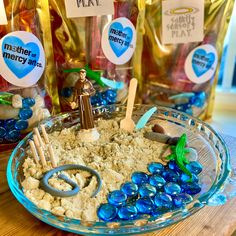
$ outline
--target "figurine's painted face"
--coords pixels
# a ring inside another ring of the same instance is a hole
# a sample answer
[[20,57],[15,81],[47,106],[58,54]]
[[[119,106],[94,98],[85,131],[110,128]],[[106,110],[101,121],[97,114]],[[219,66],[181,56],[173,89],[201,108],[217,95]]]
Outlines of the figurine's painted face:
[[80,80],[83,81],[86,79],[86,71],[84,70],[82,70],[79,72],[80,76]]

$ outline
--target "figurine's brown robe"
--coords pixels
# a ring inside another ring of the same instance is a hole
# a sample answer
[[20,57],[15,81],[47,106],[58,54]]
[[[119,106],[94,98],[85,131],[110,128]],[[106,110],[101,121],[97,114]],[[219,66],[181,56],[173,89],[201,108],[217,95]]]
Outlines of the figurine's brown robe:
[[90,129],[94,128],[94,120],[92,111],[92,107],[90,101],[90,96],[94,94],[95,93],[95,89],[93,87],[92,83],[87,79],[86,78],[83,82],[79,79],[76,83],[74,87],[74,91],[73,100],[79,108],[80,116],[81,129]]

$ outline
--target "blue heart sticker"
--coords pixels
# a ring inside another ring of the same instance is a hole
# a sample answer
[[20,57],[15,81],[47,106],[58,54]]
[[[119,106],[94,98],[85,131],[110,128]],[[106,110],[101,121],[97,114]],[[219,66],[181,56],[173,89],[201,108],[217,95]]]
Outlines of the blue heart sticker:
[[128,49],[133,38],[133,32],[131,28],[129,27],[124,28],[122,24],[118,22],[113,22],[115,23],[111,24],[110,29],[109,27],[108,39],[111,47],[116,56],[119,57],[125,53]]
[[40,54],[40,50],[37,44],[32,42],[25,44],[22,40],[17,37],[13,36],[9,36],[4,39],[2,45],[2,55],[6,64],[11,71],[11,72],[15,74],[18,79],[22,79],[23,78],[33,70],[37,65],[37,63],[39,59]]
[[208,71],[212,69],[212,65],[214,64],[216,58],[214,53],[208,53],[203,49],[199,49],[194,52],[192,60],[192,65],[194,72],[195,73],[197,77],[199,77],[206,73]]

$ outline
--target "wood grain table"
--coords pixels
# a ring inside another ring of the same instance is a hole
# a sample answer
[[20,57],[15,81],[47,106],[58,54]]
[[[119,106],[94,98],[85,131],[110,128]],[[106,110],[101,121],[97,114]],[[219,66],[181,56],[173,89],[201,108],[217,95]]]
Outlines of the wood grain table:
[[[65,232],[52,227],[38,220],[27,211],[13,196],[8,188],[5,175],[6,165],[10,152],[1,152],[0,155],[0,236],[70,236],[74,236],[75,234]],[[164,229],[152,233],[144,234],[146,236],[187,236],[215,236],[230,236],[236,229],[236,197],[225,204],[226,205],[215,207],[205,207],[193,215],[181,222]],[[236,138],[228,136],[223,136],[229,148],[231,154],[231,158],[236,158]]]

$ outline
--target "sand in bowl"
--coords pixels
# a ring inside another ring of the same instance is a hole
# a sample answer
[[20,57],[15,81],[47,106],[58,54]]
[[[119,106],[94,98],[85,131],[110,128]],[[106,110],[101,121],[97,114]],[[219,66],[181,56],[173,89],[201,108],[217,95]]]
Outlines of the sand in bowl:
[[[44,191],[40,186],[40,181],[44,174],[52,168],[49,159],[49,153],[45,152],[47,160],[47,166],[43,167],[40,163],[36,164],[31,151],[27,151],[27,157],[23,165],[25,179],[22,183],[24,195],[40,208],[47,210],[57,215],[88,221],[98,220],[97,214],[97,210],[100,205],[107,202],[107,195],[112,191],[119,189],[122,184],[131,180],[131,176],[133,172],[138,171],[147,172],[147,167],[150,162],[161,162],[160,157],[162,150],[165,145],[148,139],[144,137],[144,132],[151,132],[151,125],[140,130],[130,133],[120,129],[119,124],[120,120],[114,119],[112,120],[101,120],[97,122],[97,129],[101,136],[98,141],[85,143],[81,141],[76,127],[65,129],[49,134],[49,139],[53,149],[58,166],[69,164],[76,164],[86,166],[97,171],[101,178],[102,182],[101,190],[95,197],[91,197],[97,186],[97,181],[96,177],[85,171],[75,170],[63,171],[63,174],[79,185],[80,189],[79,193],[72,197],[55,197]],[[70,185],[57,177],[58,173],[53,175],[49,180],[49,184],[53,187],[60,190],[67,191],[73,189]]]

